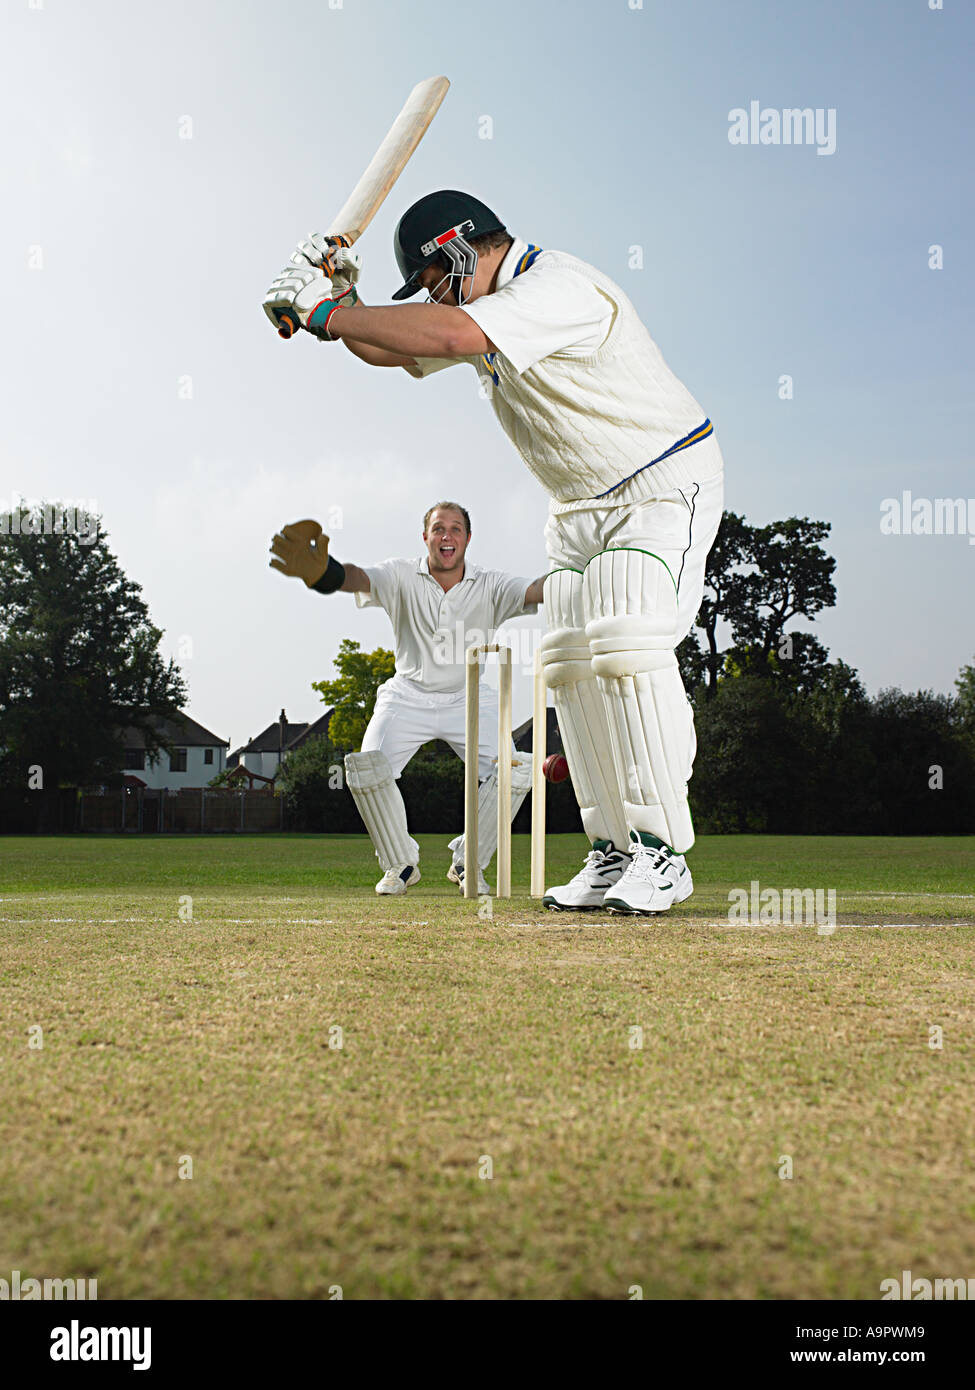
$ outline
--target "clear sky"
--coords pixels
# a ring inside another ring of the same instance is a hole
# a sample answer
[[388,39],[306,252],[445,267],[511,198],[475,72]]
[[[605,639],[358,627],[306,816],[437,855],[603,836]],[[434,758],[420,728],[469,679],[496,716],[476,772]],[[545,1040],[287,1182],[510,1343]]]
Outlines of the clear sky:
[[[474,514],[474,561],[531,577],[543,571],[545,502],[464,366],[422,382],[360,364],[340,345],[278,341],[259,307],[264,290],[302,235],[325,224],[345,199],[414,82],[444,72],[453,86],[431,130],[362,242],[364,298],[383,303],[398,284],[390,237],[401,210],[436,186],[469,189],[495,208],[514,232],[589,260],[622,283],[669,362],[714,420],[727,465],[727,505],[757,523],[797,513],[831,521],[839,603],[815,628],[830,650],[858,668],[871,692],[884,685],[945,690],[975,653],[975,548],[964,535],[884,535],[880,528],[884,498],[966,498],[975,532],[972,408],[973,361],[972,8],[961,0],[841,0],[589,0],[501,0],[454,6],[422,0],[6,0],[0,45],[3,325],[0,509],[18,495],[94,502],[126,573],[141,584],[167,653],[181,653],[192,716],[238,746],[287,708],[290,720],[315,719],[323,707],[309,682],[326,677],[341,637],[389,645],[386,616],[312,594],[266,569],[268,538],[283,521],[331,514],[334,554],[363,564],[420,551],[420,518],[432,500],[456,495]],[[835,153],[807,145],[729,143],[729,112],[760,107],[835,110]],[[527,681],[520,681],[515,718],[529,713]],[[929,269],[930,246],[943,247],[943,269]],[[780,399],[781,377],[792,377],[793,399]]]

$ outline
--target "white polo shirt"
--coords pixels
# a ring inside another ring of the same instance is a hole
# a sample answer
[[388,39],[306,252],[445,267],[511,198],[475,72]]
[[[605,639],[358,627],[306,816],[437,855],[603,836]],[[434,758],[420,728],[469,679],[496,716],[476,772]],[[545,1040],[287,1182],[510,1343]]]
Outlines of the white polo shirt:
[[555,515],[595,506],[628,506],[721,473],[721,458],[703,409],[667,365],[624,291],[601,271],[564,252],[542,249],[528,265],[529,244],[516,237],[499,267],[495,290],[462,307],[497,348],[495,353],[451,359],[418,357],[409,374],[420,378],[461,362],[469,362],[490,385],[489,396],[498,420],[527,465],[552,498],[550,509]]
[[526,592],[532,580],[498,571],[481,569],[465,559],[465,577],[446,592],[429,571],[427,555],[414,559],[389,559],[374,567],[362,567],[372,586],[369,593],[355,592],[358,608],[377,606],[386,611],[393,625],[396,673],[436,693],[454,693],[465,689],[465,653],[470,647],[494,641],[497,628],[512,618],[537,613],[537,604],[525,605]]

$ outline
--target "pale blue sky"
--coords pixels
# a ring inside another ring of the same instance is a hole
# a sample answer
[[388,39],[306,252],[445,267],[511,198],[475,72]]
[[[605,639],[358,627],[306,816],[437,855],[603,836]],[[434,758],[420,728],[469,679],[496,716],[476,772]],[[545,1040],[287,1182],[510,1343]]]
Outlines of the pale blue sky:
[[[360,365],[340,346],[278,342],[259,309],[262,293],[299,238],[337,210],[416,79],[443,71],[453,86],[428,136],[362,242],[364,297],[382,303],[397,285],[390,233],[407,204],[438,186],[467,188],[495,207],[515,232],[590,260],[622,283],[669,362],[714,419],[727,464],[727,504],[757,523],[796,512],[832,521],[839,605],[816,625],[822,641],[861,671],[867,685],[949,690],[959,667],[975,656],[975,548],[962,536],[882,536],[881,501],[908,488],[917,496],[974,498],[971,427],[973,363],[971,8],[955,0],[933,13],[925,0],[646,1],[510,0],[459,7],[420,0],[299,0],[87,1],[8,2],[3,12],[0,75],[4,138],[0,243],[5,282],[0,507],[18,493],[97,501],[123,566],[141,585],[168,652],[191,639],[189,712],[237,746],[287,707],[290,719],[314,719],[322,708],[309,683],[326,675],[341,636],[388,644],[385,616],[312,595],[265,569],[267,539],[283,520],[342,511],[332,550],[361,564],[419,551],[419,519],[431,500],[454,494],[474,513],[476,562],[534,576],[543,570],[544,499],[462,367],[421,383]],[[728,143],[728,113],[755,100],[765,107],[836,108],[837,151]],[[944,270],[927,269],[930,244],[944,246]],[[794,400],[778,399],[780,375],[794,377]],[[643,270],[627,267],[633,245],[643,247]],[[179,399],[180,378],[190,377],[193,399]]]

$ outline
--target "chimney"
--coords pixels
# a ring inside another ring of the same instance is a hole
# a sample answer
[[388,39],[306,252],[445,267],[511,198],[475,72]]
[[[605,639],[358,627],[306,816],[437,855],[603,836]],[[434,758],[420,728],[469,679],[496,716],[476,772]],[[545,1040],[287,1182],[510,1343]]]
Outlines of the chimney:
[[285,745],[286,739],[287,722],[285,709],[282,708],[279,719],[279,766],[283,758],[283,750]]

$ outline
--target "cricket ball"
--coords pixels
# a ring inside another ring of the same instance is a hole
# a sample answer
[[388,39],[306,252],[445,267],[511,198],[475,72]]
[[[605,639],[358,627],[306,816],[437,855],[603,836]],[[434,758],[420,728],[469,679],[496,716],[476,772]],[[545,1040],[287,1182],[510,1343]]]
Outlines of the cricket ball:
[[543,775],[549,782],[556,783],[564,781],[569,777],[569,767],[565,756],[557,753],[547,756],[543,763]]

